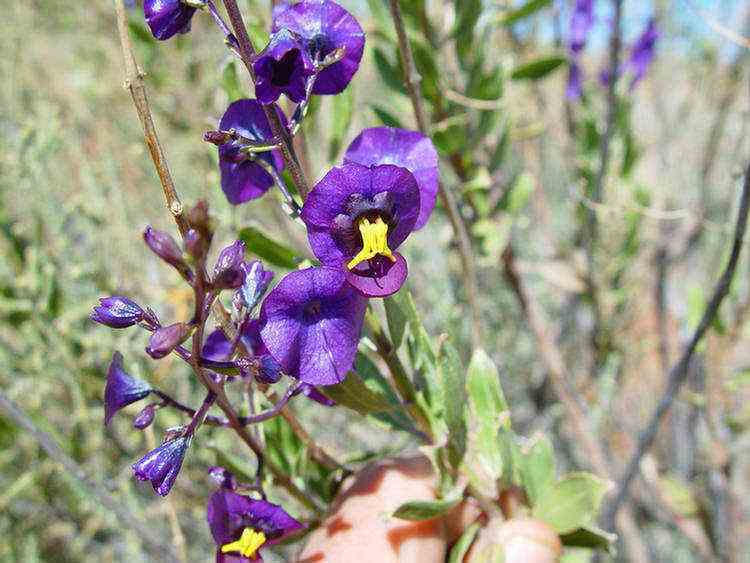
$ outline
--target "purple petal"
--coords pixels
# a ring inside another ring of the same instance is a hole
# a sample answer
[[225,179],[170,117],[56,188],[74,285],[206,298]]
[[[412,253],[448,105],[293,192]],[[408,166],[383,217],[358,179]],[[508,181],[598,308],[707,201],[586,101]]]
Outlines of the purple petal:
[[123,357],[119,352],[115,352],[109,366],[104,395],[105,411],[104,425],[108,425],[115,414],[124,407],[145,398],[151,391],[151,387],[146,383],[131,376],[124,371],[122,363]]
[[283,92],[293,103],[300,103],[305,97],[307,80],[314,72],[314,66],[299,37],[288,30],[282,29],[272,35],[269,45],[258,56],[254,61],[253,66],[256,76],[256,96],[261,103],[268,104],[275,102]]
[[347,205],[351,196],[357,194],[371,199],[380,194],[387,194],[392,203],[392,214],[398,219],[395,228],[389,230],[387,239],[389,247],[393,252],[406,239],[413,229],[420,212],[419,192],[415,178],[407,169],[391,165],[365,166],[348,161],[342,166],[331,169],[316,185],[310,193],[303,207],[302,218],[308,228],[308,239],[315,255],[325,266],[342,267],[354,256],[361,246],[361,239],[358,240],[358,248],[350,246],[337,234],[335,221],[337,217],[349,214]]
[[570,24],[569,49],[574,53],[580,53],[585,47],[589,33],[594,23],[593,0],[577,0],[573,11],[571,15]]
[[218,328],[209,334],[204,343],[202,351],[202,357],[214,361],[222,361],[227,360],[231,351],[231,344],[224,334],[223,330]]
[[[394,253],[397,262],[387,264],[387,269],[384,274],[378,275],[373,275],[369,272],[365,275],[361,275],[363,264],[350,271],[346,269],[346,278],[348,282],[364,296],[370,298],[379,298],[388,296],[397,292],[403,284],[408,274],[408,269],[406,261],[400,253]],[[383,258],[382,262],[390,262],[390,260]]]
[[568,80],[566,90],[566,97],[570,100],[576,100],[580,98],[582,94],[582,90],[583,72],[578,62],[574,60],[570,62]]
[[328,0],[304,0],[274,15],[273,32],[285,28],[297,34],[305,41],[309,53],[314,60],[321,60],[336,49],[341,47],[345,49],[342,60],[325,69],[318,75],[312,92],[319,95],[338,94],[344,90],[358,69],[364,50],[365,34],[358,22],[350,13],[337,4]]
[[310,268],[288,273],[264,300],[260,315],[260,334],[265,347],[287,374],[314,385],[330,385],[342,381],[353,364],[361,331],[367,301],[357,294],[346,281],[345,275],[341,270],[332,268]]
[[367,166],[382,164],[390,164],[408,169],[414,176],[419,189],[420,199],[420,211],[413,230],[418,230],[426,224],[435,205],[438,189],[439,170],[437,153],[430,139],[418,132],[388,127],[376,127],[363,130],[348,148],[344,157],[344,162],[352,162]]
[[166,40],[177,34],[185,33],[190,30],[191,20],[197,9],[186,5],[179,0],[144,0],[144,15],[147,23],[154,37],[159,40]]
[[161,496],[166,496],[170,491],[179,473],[186,452],[190,444],[191,438],[182,436],[166,442],[157,448],[148,453],[131,467],[136,478],[143,481],[151,481],[154,491]]

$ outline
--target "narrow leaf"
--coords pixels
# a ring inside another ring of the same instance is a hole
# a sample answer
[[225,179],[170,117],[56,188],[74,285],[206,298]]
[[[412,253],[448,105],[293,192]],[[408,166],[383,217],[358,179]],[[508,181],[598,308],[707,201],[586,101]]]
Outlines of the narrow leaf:
[[357,412],[362,415],[385,412],[393,410],[395,406],[389,402],[386,396],[373,390],[367,386],[364,380],[355,372],[351,371],[341,383],[323,388],[324,394],[339,404]]
[[566,59],[561,56],[556,55],[548,57],[541,58],[517,67],[512,71],[511,76],[512,80],[538,80],[546,76],[565,63]]
[[288,269],[294,269],[301,262],[301,258],[292,250],[268,237],[259,230],[253,227],[246,227],[240,231],[239,236],[241,240],[245,242],[247,251],[258,256],[269,264]]
[[383,300],[385,308],[387,321],[391,340],[395,350],[398,350],[402,344],[407,322],[407,316],[397,300],[392,297],[388,297]]
[[474,523],[465,530],[459,539],[454,545],[449,554],[448,563],[463,563],[465,555],[467,554],[477,534],[481,527],[479,523]]
[[501,22],[503,25],[510,26],[532,15],[538,11],[552,4],[552,0],[529,0],[517,9],[510,10],[501,17]]
[[566,534],[561,535],[560,538],[564,546],[569,547],[579,547],[605,550],[612,555],[614,555],[614,545],[617,540],[617,535],[605,531],[593,526],[579,528]]
[[522,448],[522,457],[521,480],[532,506],[536,505],[542,497],[555,483],[555,467],[554,452],[552,444],[546,436],[538,435],[528,447]]
[[442,391],[443,411],[449,434],[447,445],[449,460],[454,469],[458,469],[466,451],[466,431],[465,409],[467,397],[465,382],[465,372],[457,351],[450,340],[446,340],[441,347],[438,362],[438,370]]
[[463,498],[459,496],[451,499],[436,501],[410,501],[403,504],[393,513],[394,517],[405,520],[416,521],[428,520],[443,515],[459,504]]

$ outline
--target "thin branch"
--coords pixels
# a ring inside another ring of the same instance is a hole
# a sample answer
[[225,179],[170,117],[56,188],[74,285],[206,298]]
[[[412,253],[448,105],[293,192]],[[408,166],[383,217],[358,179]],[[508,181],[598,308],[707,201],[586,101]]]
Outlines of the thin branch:
[[606,511],[605,523],[611,523],[621,506],[627,498],[630,486],[639,469],[641,460],[653,443],[663,416],[668,412],[682,385],[687,378],[691,361],[697,347],[716,317],[720,306],[729,291],[739,260],[747,225],[748,211],[750,207],[750,164],[746,171],[742,191],[730,257],[709,301],[699,324],[679,360],[672,368],[668,376],[667,386],[657,408],[650,421],[641,435],[637,446],[618,485],[616,496]]
[[[459,252],[462,264],[467,297],[471,317],[472,339],[473,346],[477,348],[481,346],[482,334],[482,328],[478,297],[478,288],[476,271],[470,239],[455,199],[452,193],[444,184],[440,183],[439,190],[439,196],[448,216],[458,243]],[[399,4],[399,0],[389,0],[390,10],[398,38],[399,52],[405,77],[408,92],[419,131],[429,137],[429,127],[419,87],[420,78],[415,65],[410,43],[407,37]]]
[[[583,408],[569,387],[569,383],[572,379],[565,366],[562,354],[555,342],[548,320],[519,275],[512,246],[509,243],[503,255],[503,264],[505,278],[514,292],[536,341],[539,355],[549,374],[554,389],[564,408],[577,442],[582,448],[592,467],[602,478],[611,479],[613,473],[602,446],[594,437],[594,433],[589,420]],[[640,531],[630,510],[628,506],[618,519],[618,526],[622,533],[632,561],[648,561],[648,551],[641,537]]]
[[[622,0],[612,0],[614,12],[610,37],[608,70],[609,80],[607,91],[607,109],[605,125],[599,148],[599,166],[589,198],[597,205],[603,201],[604,188],[610,164],[611,142],[615,130],[617,109],[617,93],[616,88],[620,71],[622,20]],[[597,215],[594,209],[588,208],[586,215],[586,237],[587,277],[594,321],[591,334],[591,341],[593,354],[592,375],[595,375],[604,360],[606,330],[600,300],[600,294],[596,277],[597,268],[596,259],[596,250],[598,235]]]
[[3,390],[0,390],[0,409],[20,427],[29,433],[50,458],[61,465],[64,469],[66,474],[78,482],[85,489],[90,492],[101,505],[117,517],[125,528],[132,530],[149,549],[167,560],[173,560],[174,554],[163,538],[156,535],[151,528],[145,526],[128,511],[123,503],[115,498],[99,483],[89,476],[85,470],[64,451],[50,434],[38,428],[24,410],[5,394]]
[[174,218],[180,233],[184,235],[188,228],[187,222],[183,214],[183,207],[178,195],[161,145],[156,131],[147,96],[144,80],[144,72],[138,67],[135,57],[129,35],[127,17],[124,6],[123,0],[115,0],[115,10],[120,42],[124,58],[125,72],[125,88],[129,90],[141,124],[148,149],[160,180],[167,208]]

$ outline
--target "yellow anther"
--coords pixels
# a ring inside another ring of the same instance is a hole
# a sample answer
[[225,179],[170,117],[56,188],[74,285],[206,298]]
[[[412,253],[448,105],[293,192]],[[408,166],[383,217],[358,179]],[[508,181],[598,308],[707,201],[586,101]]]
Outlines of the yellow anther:
[[223,545],[221,548],[222,553],[236,552],[245,557],[252,558],[255,556],[257,550],[266,542],[266,538],[265,534],[248,527],[244,529],[242,535],[237,541]]
[[358,223],[359,230],[361,234],[363,246],[357,255],[347,264],[347,268],[351,270],[362,262],[373,258],[379,254],[385,256],[395,263],[396,260],[388,246],[387,236],[388,232],[388,226],[379,215],[373,223],[366,218],[361,219]]

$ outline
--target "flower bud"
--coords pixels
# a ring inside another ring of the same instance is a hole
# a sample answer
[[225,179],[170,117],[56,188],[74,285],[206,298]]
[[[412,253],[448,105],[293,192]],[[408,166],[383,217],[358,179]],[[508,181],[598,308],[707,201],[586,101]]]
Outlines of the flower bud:
[[154,332],[150,338],[145,352],[154,359],[159,359],[168,355],[177,346],[187,339],[193,329],[183,322],[179,322],[168,326],[159,328]]
[[187,219],[190,227],[207,240],[209,245],[213,234],[213,226],[209,214],[209,210],[207,202],[204,200],[200,200],[187,212]]
[[185,247],[187,251],[196,261],[200,261],[204,260],[208,252],[209,246],[209,242],[194,229],[189,229],[185,236]]
[[143,430],[151,425],[155,417],[156,409],[156,405],[152,404],[149,404],[141,410],[141,412],[134,418],[132,423],[134,428],[139,430]]
[[161,496],[166,496],[174,484],[179,473],[185,455],[192,439],[187,435],[167,440],[162,445],[148,453],[132,466],[135,477],[142,481],[150,481],[155,492]]
[[192,273],[188,265],[185,261],[180,247],[171,235],[163,231],[156,230],[148,225],[144,233],[144,239],[146,243],[153,252],[163,260],[178,270],[183,277],[188,280],[192,278]]
[[105,426],[109,424],[113,416],[120,410],[125,407],[146,397],[151,391],[151,387],[146,383],[133,377],[124,371],[122,354],[115,352],[109,366],[105,388],[104,399],[105,414],[104,421]]
[[100,304],[93,309],[90,315],[90,319],[111,328],[124,328],[132,326],[136,324],[142,320],[144,316],[144,311],[137,303],[124,296],[110,296],[112,297],[100,298]]
[[251,311],[253,310],[260,300],[274,276],[274,271],[264,269],[261,262],[257,260],[245,262],[241,266],[245,274],[244,278],[244,282],[237,293],[242,305]]
[[214,268],[214,273],[213,284],[216,289],[234,289],[242,286],[245,276],[245,272],[241,267],[243,262],[245,251],[245,242],[238,240],[221,250]]

